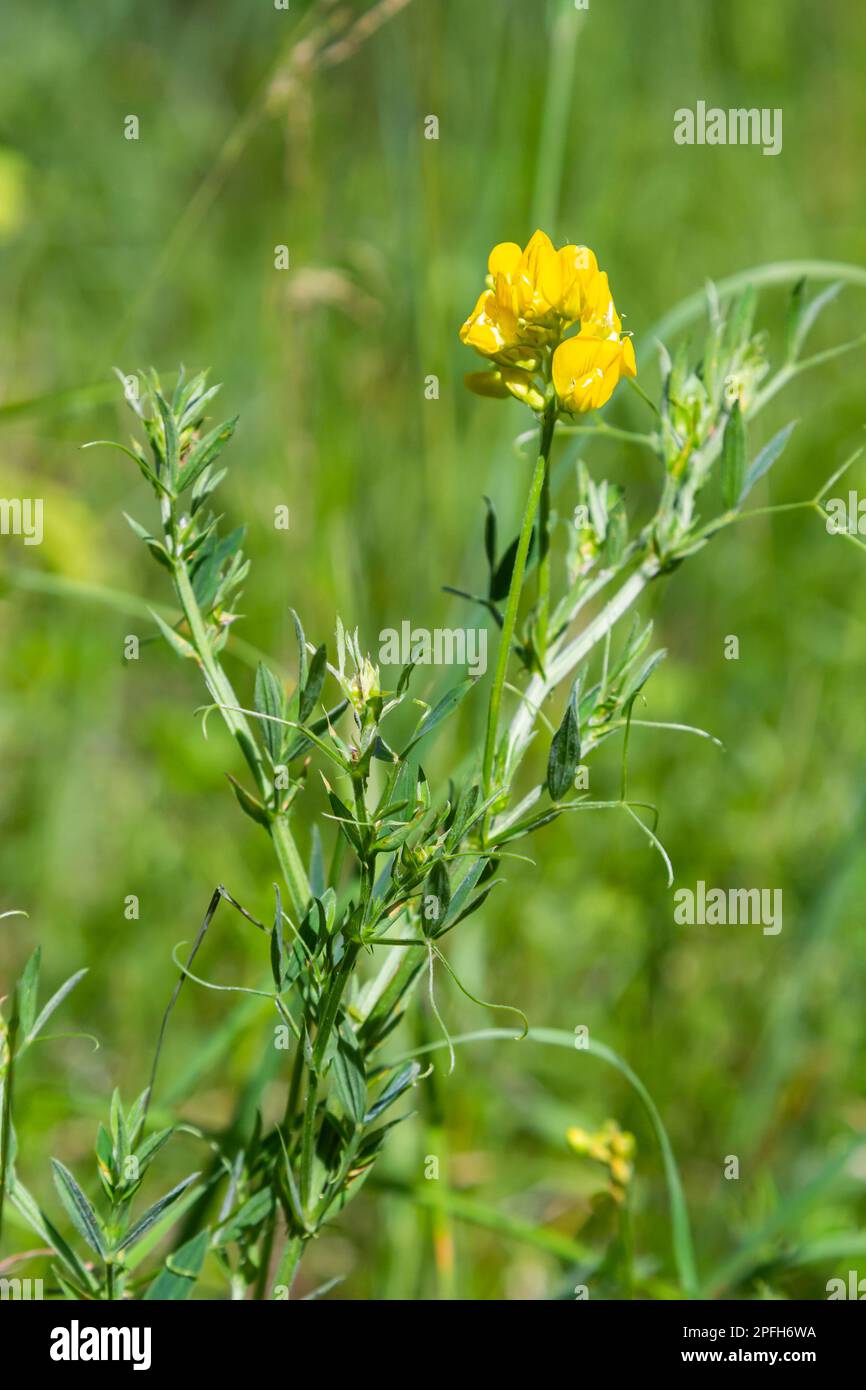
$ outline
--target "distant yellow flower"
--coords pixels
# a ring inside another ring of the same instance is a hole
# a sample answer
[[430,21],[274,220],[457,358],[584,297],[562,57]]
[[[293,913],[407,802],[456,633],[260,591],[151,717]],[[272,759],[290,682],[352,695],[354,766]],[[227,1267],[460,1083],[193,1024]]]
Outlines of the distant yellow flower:
[[634,1135],[620,1129],[615,1120],[607,1120],[598,1132],[590,1133],[577,1126],[570,1127],[565,1136],[571,1149],[580,1156],[591,1158],[603,1164],[608,1170],[610,1177],[608,1191],[617,1202],[622,1202],[633,1174],[632,1160],[635,1148]]
[[[465,383],[479,394],[497,397],[512,394],[538,412],[544,408],[552,381],[563,410],[580,413],[606,403],[621,376],[637,374],[631,340],[623,338],[606,273],[599,270],[596,256],[589,247],[570,244],[557,250],[544,232],[537,230],[523,249],[515,242],[503,242],[494,247],[488,259],[488,284],[460,331],[461,340],[496,365],[493,373],[469,373]],[[575,338],[562,336],[575,324],[580,326]]]

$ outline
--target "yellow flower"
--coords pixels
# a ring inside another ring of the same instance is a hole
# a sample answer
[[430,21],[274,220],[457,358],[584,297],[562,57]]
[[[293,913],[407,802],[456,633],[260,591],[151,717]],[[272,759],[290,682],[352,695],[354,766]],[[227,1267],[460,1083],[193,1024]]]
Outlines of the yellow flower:
[[[566,325],[584,319],[590,311],[594,313],[598,292],[595,287],[600,276],[596,256],[588,247],[569,244],[562,248],[545,267],[543,279],[543,289]],[[604,293],[608,293],[606,275],[602,275]]]
[[610,1178],[608,1190],[616,1202],[622,1202],[633,1175],[633,1165],[629,1160],[634,1154],[635,1144],[634,1135],[620,1129],[614,1120],[607,1120],[600,1130],[593,1134],[577,1126],[570,1127],[565,1136],[572,1151],[583,1157],[589,1157],[603,1164],[608,1170]]
[[[510,393],[538,412],[543,409],[551,378],[563,410],[581,413],[605,404],[622,375],[637,375],[632,341],[621,337],[621,321],[615,309],[606,272],[600,272],[595,254],[588,247],[569,244],[557,250],[544,232],[537,230],[524,248],[510,241],[495,245],[488,259],[488,288],[480,295],[473,311],[460,330],[461,340],[497,366],[491,374],[469,373],[465,383],[479,394],[501,398]],[[563,340],[563,334],[573,325],[580,325],[576,337]]]
[[625,376],[634,377],[637,373],[634,349],[630,338],[621,338],[617,329],[608,336],[598,336],[598,328],[594,325],[561,343],[553,353],[552,374],[554,386],[562,408],[571,413],[584,413],[601,407],[609,400],[618,382]]
[[598,274],[597,258],[588,247],[569,244],[557,251],[546,234],[537,229],[523,251],[516,243],[502,243],[493,248],[488,261],[489,275],[498,304],[523,322],[524,331],[540,328],[560,333],[564,327],[582,318],[586,310],[589,290]]
[[495,357],[506,348],[520,344],[517,319],[510,309],[503,305],[494,293],[488,290],[480,295],[473,311],[460,330],[461,341],[487,357]]

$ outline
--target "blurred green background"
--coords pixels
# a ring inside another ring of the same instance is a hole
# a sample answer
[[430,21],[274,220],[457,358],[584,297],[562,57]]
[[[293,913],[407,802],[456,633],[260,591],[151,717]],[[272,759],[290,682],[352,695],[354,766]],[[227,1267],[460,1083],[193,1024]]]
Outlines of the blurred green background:
[[[496,240],[526,240],[535,227],[595,247],[638,348],[642,384],[658,389],[651,325],[708,279],[790,257],[866,262],[862,161],[866,100],[866,16],[858,3],[595,0],[583,14],[568,0],[412,0],[405,4],[254,2],[5,1],[0,49],[0,495],[44,497],[45,543],[0,537],[0,909],[26,909],[0,929],[0,995],[41,941],[47,990],[84,964],[90,972],[56,1018],[57,1031],[98,1036],[44,1043],[20,1068],[17,1107],[21,1178],[54,1208],[48,1154],[89,1176],[93,1137],[114,1083],[130,1098],[145,1085],[160,1016],[176,977],[170,950],[192,936],[216,882],[265,914],[273,875],[268,840],[240,815],[223,777],[239,760],[222,729],[204,742],[192,711],[204,698],[195,673],[154,640],[125,662],[124,636],[153,634],[144,602],[167,600],[161,574],[123,523],[122,511],[149,520],[150,499],[127,459],[79,444],[130,430],[110,369],[212,365],[225,413],[243,413],[222,502],[253,559],[240,636],[292,671],[291,604],[317,642],[332,634],[336,611],[375,649],[380,628],[476,622],[440,586],[481,583],[482,493],[495,498],[505,530],[514,530],[527,475],[512,442],[528,421],[520,406],[472,398],[461,378],[478,363],[456,339]],[[734,527],[643,603],[670,655],[649,686],[646,716],[707,726],[727,747],[641,730],[631,740],[632,793],[657,803],[678,883],[783,888],[785,929],[675,927],[660,862],[624,817],[567,817],[528,843],[537,865],[512,863],[509,884],[451,941],[451,961],[474,991],[521,1005],[536,1026],[588,1028],[635,1067],[659,1106],[681,1166],[702,1276],[744,1251],[729,1290],[746,1297],[824,1297],[827,1278],[866,1264],[866,1163],[851,1142],[866,1126],[863,1053],[866,726],[863,719],[866,556],[826,534],[815,516],[795,513]],[[613,1119],[637,1135],[632,1229],[639,1275],[661,1296],[675,1291],[666,1192],[657,1146],[634,1094],[614,1072],[589,1056],[489,1043],[461,1052],[451,1078],[441,1062],[373,1181],[310,1255],[303,1286],[342,1276],[331,1297],[567,1297],[580,1272],[545,1248],[541,1230],[574,1237],[604,1256],[613,1224],[600,1167],[568,1153],[565,1128]],[[862,437],[862,354],[820,369],[776,400],[756,429],[759,443],[794,415],[802,423],[757,502],[809,497]],[[674,145],[673,111],[696,103],[783,108],[783,153]],[[208,1067],[177,1113],[214,1128],[226,1121],[270,1024],[262,1014]],[[161,1102],[232,1009],[226,997],[187,988],[163,1054]],[[631,514],[648,515],[660,481],[652,455],[604,441],[582,451],[593,472],[624,484]],[[254,985],[261,967],[255,935],[229,912],[217,923],[200,968],[210,978]],[[866,294],[847,288],[819,322],[813,349],[854,337],[866,326]],[[429,760],[439,786],[480,738],[479,698]],[[441,980],[438,1004],[455,1030],[499,1023]],[[451,1219],[412,1200],[413,1189],[442,1197],[446,1184],[480,1208]],[[621,389],[608,418],[641,430],[652,422],[638,398]],[[593,793],[616,794],[619,748],[593,763]],[[759,316],[779,345],[786,292],[764,293]],[[181,1138],[163,1167],[187,1172],[202,1146]],[[522,1222],[518,1238],[485,1228],[493,1210]],[[440,1184],[423,1183],[423,1158],[443,1156]],[[602,1266],[592,1296],[623,1291]],[[277,503],[291,507],[289,533],[272,528]],[[231,673],[248,696],[250,670],[230,657]],[[740,661],[723,660],[724,637],[740,637]],[[140,920],[124,919],[126,895],[140,897]],[[729,1154],[740,1157],[739,1181],[722,1177]],[[290,269],[274,269],[276,245],[289,247]],[[123,138],[128,115],[140,118],[138,141]],[[439,140],[424,139],[426,116],[439,118]],[[421,1010],[406,1036],[431,1028]],[[13,1225],[12,1247],[33,1241]]]

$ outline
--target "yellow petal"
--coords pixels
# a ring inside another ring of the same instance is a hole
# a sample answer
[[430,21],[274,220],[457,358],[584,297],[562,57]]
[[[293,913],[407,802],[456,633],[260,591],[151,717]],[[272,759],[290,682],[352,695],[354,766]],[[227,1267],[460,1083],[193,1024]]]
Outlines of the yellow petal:
[[624,342],[614,339],[604,339],[580,334],[563,342],[554,353],[552,367],[554,386],[564,409],[573,413],[582,413],[602,407],[610,398],[623,372]]
[[464,383],[471,390],[480,396],[500,399],[509,397],[509,390],[503,381],[500,371],[482,371],[464,374]]
[[[550,238],[542,231],[536,230],[523,252],[512,277],[517,295],[519,313],[525,316],[543,315],[550,308],[550,303],[540,290],[541,277],[558,272],[558,257]],[[556,262],[556,272],[552,269]]]
[[515,271],[522,253],[519,245],[511,242],[504,242],[495,246],[488,257],[488,270],[495,279],[500,274],[510,277]]
[[612,297],[606,272],[599,272],[588,281],[585,290],[584,305],[580,316],[583,324],[590,326],[599,337],[621,332],[621,322],[616,312]]
[[481,294],[472,313],[460,329],[461,341],[487,356],[492,356],[516,341],[517,325],[514,315],[499,302],[495,294],[488,290]]
[[557,254],[549,237],[538,228],[533,234],[523,251],[522,258],[524,265],[534,267],[538,264],[539,258],[548,258]]
[[501,272],[495,276],[494,293],[498,304],[504,313],[517,317],[519,311],[518,306],[518,298],[510,278]]
[[545,403],[544,397],[535,384],[530,373],[518,369],[502,367],[501,374],[503,383],[508,391],[517,399],[526,404],[535,411],[542,411]]
[[574,322],[582,317],[589,287],[599,272],[596,256],[587,246],[567,245],[559,251],[562,286],[561,298],[558,308],[563,317],[569,322]]

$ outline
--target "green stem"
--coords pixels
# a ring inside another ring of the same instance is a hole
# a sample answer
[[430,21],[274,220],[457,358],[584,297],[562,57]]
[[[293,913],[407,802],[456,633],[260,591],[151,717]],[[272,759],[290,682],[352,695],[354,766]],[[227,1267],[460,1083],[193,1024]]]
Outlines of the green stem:
[[540,453],[534,469],[521,528],[497,656],[497,662],[490,697],[483,762],[483,786],[485,799],[489,796],[492,789],[499,717],[503,690],[520,599],[533,524],[547,470],[547,459]]
[[321,1067],[325,1052],[342,996],[360,951],[360,946],[356,943],[351,943],[345,948],[345,953],[337,971],[331,980],[320,1020],[314,1049],[313,1066],[317,1072]]
[[304,1066],[304,1036],[309,1022],[305,1014],[303,1021],[301,1036],[297,1042],[290,1083],[288,1091],[283,1125],[287,1144],[289,1138],[289,1134],[297,1109]]
[[551,470],[549,464],[550,452],[556,419],[556,406],[553,400],[544,412],[541,430],[540,455],[545,464],[539,505],[538,584],[538,598],[536,620],[536,649],[540,664],[543,669],[547,648],[549,623],[551,571],[550,536],[551,491]]
[[311,1067],[308,1071],[307,1090],[302,1127],[300,1165],[300,1197],[301,1205],[306,1221],[308,1212],[315,1142],[315,1122],[318,1093],[317,1074]]
[[307,1068],[308,1077],[301,1136],[300,1171],[300,1201],[306,1219],[308,1215],[313,1162],[315,1150],[315,1126],[318,1097],[318,1079],[333,1026],[336,1019],[341,999],[357,959],[361,947],[355,943],[347,945],[342,961],[330,982],[319,1022],[312,1062]]
[[273,1286],[286,1286],[290,1292],[303,1252],[305,1242],[304,1238],[295,1236],[289,1239],[283,1252]]
[[18,1033],[20,1025],[20,996],[19,987],[16,983],[13,993],[11,1017],[6,1030],[5,1041],[7,1056],[6,1073],[2,1089],[2,1110],[0,1110],[0,1233],[2,1233],[4,1207],[8,1178],[10,1171],[10,1155],[12,1136],[12,1108],[14,1073]]
[[[176,591],[199,660],[214,698],[219,702],[224,721],[237,742],[256,781],[259,792],[266,801],[271,796],[272,786],[259,753],[255,739],[245,716],[238,711],[239,702],[230,681],[212,650],[206,626],[185,565],[179,561],[174,569]],[[271,821],[269,832],[295,911],[300,919],[306,911],[311,894],[304,866],[286,818],[278,815]]]
[[506,763],[506,779],[511,777],[528,742],[538,711],[551,691],[572,672],[632,605],[658,572],[656,563],[651,559],[646,559],[580,634],[553,652],[544,676],[534,675],[512,720],[507,736]]
[[267,1286],[267,1277],[272,1254],[275,1235],[277,1215],[275,1210],[271,1215],[267,1223],[262,1243],[258,1276],[255,1283],[253,1296],[255,1300],[260,1301],[265,1298]]

